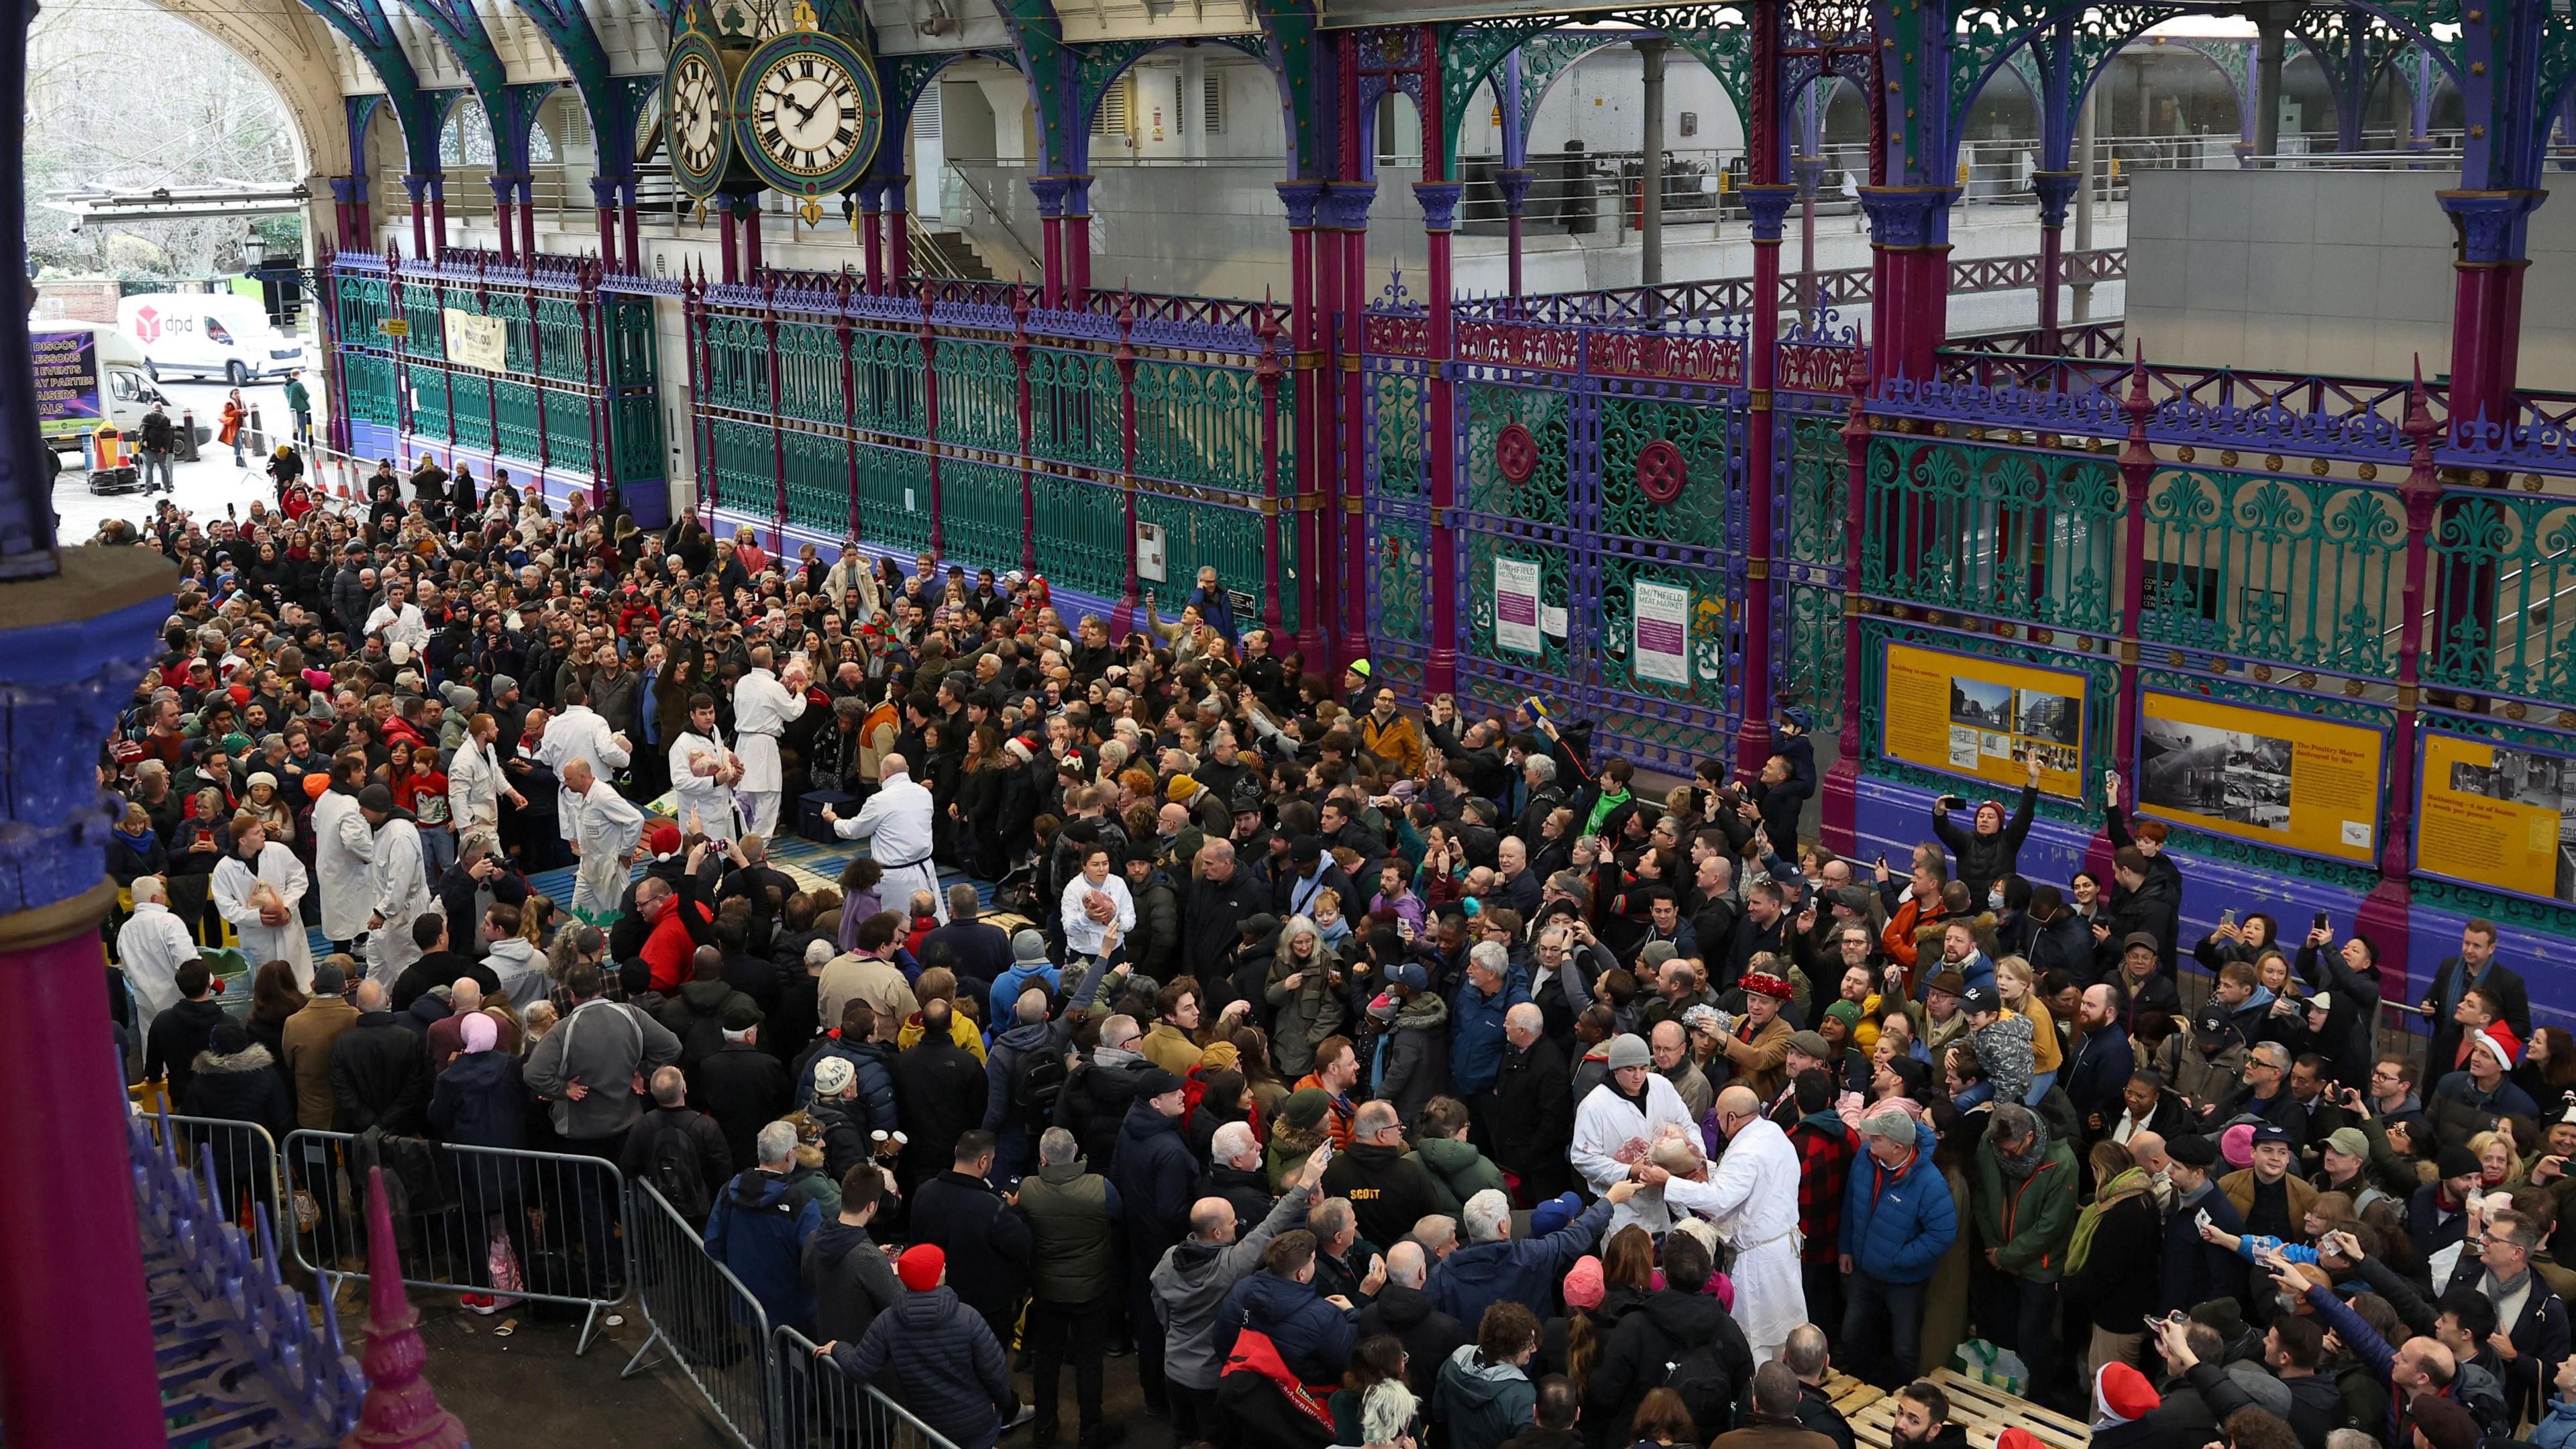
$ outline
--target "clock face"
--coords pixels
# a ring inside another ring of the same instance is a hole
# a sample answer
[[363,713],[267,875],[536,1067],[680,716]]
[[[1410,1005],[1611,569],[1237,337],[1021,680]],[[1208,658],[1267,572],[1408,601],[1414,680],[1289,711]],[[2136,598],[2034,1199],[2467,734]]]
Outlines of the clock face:
[[773,165],[802,177],[828,176],[853,159],[866,129],[866,105],[860,84],[851,71],[829,55],[806,51],[780,56],[759,72],[752,89],[749,121],[762,153]]
[[723,104],[726,80],[713,57],[696,48],[684,48],[672,63],[666,85],[670,148],[673,164],[683,178],[703,184],[713,183],[724,164],[727,140]]

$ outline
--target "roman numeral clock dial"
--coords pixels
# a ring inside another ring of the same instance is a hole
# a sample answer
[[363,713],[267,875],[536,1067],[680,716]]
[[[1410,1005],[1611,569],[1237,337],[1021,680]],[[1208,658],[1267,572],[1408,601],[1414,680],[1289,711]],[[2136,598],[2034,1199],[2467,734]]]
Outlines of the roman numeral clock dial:
[[800,31],[782,35],[761,48],[745,67],[737,99],[742,146],[754,170],[774,187],[791,195],[814,196],[851,185],[873,156],[879,135],[882,109],[872,67],[855,49],[826,32]]

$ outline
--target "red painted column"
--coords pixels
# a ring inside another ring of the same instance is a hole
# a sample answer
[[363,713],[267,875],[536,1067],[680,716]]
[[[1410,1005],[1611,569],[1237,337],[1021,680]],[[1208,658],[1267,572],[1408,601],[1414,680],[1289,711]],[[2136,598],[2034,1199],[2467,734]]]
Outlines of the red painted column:
[[[1291,480],[1295,518],[1297,629],[1293,646],[1314,668],[1323,662],[1325,646],[1319,615],[1326,572],[1324,548],[1327,531],[1321,525],[1321,481],[1332,467],[1332,399],[1325,393],[1322,313],[1338,290],[1319,261],[1316,221],[1326,186],[1319,181],[1280,182],[1278,191],[1288,210],[1291,275],[1291,339],[1296,365],[1296,476]],[[1273,656],[1284,653],[1287,640],[1272,639]]]

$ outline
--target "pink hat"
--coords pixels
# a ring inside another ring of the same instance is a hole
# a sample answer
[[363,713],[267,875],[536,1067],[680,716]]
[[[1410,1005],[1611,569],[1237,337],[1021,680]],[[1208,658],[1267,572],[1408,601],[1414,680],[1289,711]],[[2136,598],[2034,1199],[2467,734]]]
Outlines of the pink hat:
[[2239,1123],[2228,1128],[2222,1133],[2220,1145],[2223,1158],[2234,1167],[2242,1168],[2250,1166],[2252,1140],[2256,1128],[2250,1123]]
[[1563,1284],[1564,1298],[1569,1308],[1594,1309],[1604,1300],[1605,1292],[1602,1264],[1597,1256],[1585,1255],[1576,1262],[1566,1275]]

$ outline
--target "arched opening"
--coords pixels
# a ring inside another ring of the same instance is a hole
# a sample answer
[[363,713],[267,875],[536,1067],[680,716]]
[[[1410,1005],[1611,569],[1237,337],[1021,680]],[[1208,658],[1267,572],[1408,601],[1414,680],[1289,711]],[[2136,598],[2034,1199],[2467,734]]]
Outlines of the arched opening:
[[[308,176],[313,147],[264,67],[175,13],[96,0],[63,0],[45,7],[30,28],[25,143],[26,195],[32,201],[77,191],[137,192],[229,182],[290,185]],[[252,223],[239,217],[75,223],[66,212],[37,203],[26,211],[29,259],[47,273],[172,282],[241,270]],[[185,83],[128,84],[140,55],[181,57]],[[292,256],[302,246],[302,217],[276,216],[258,222],[262,242]]]

